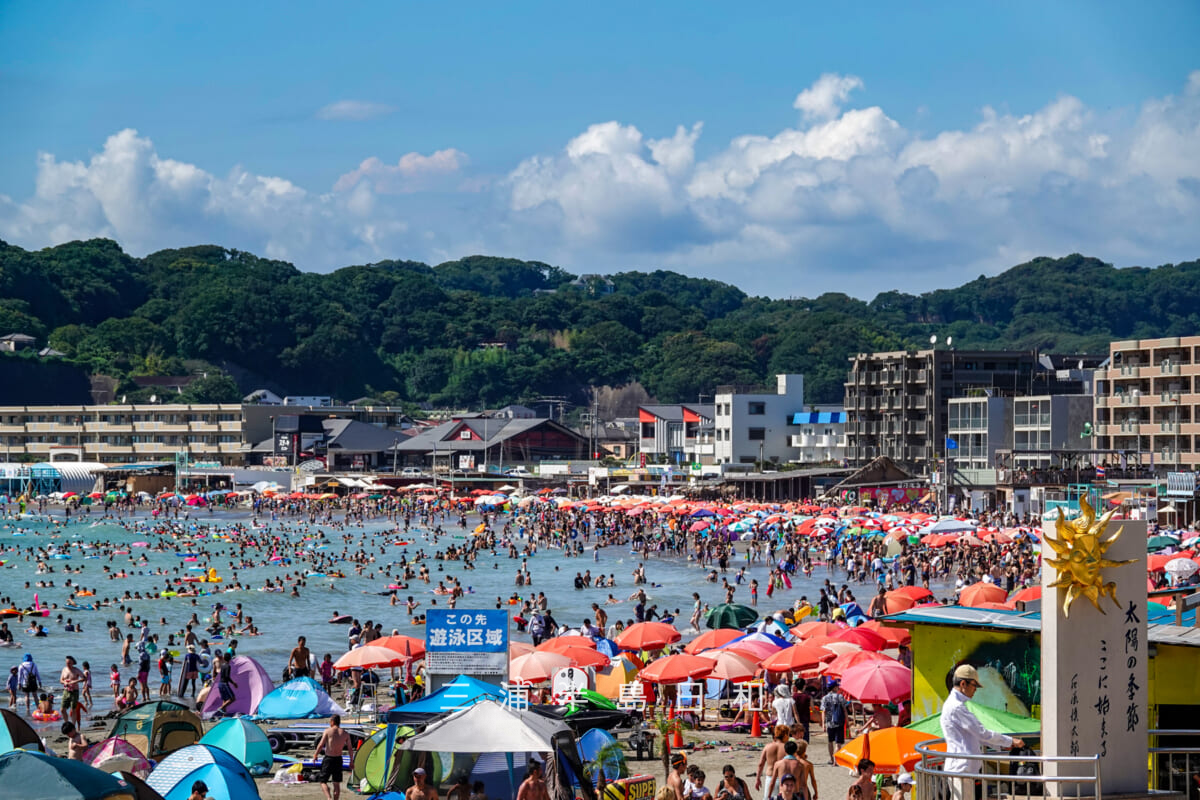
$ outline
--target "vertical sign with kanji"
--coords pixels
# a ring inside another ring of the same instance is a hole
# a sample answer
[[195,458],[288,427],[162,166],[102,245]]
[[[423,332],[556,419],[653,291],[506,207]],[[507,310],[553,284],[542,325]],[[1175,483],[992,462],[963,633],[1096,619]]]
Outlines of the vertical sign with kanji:
[[[1112,519],[1102,537],[1106,542],[1121,528],[1121,534],[1102,555],[1107,562],[1135,562],[1116,566],[1104,566],[1098,570],[1099,585],[1107,588],[1098,595],[1099,611],[1087,596],[1076,597],[1067,613],[1064,609],[1068,588],[1051,585],[1063,575],[1045,560],[1057,558],[1049,544],[1043,550],[1041,625],[1041,688],[1042,728],[1041,755],[1051,756],[1100,756],[1100,777],[1104,794],[1145,792],[1148,749],[1146,623],[1146,522]],[[1045,775],[1070,776],[1089,771],[1080,764],[1045,763]],[[1056,794],[1090,793],[1092,786],[1063,783],[1047,785]],[[1062,540],[1052,521],[1044,524],[1044,536]]]
[[466,675],[497,684],[507,681],[508,653],[508,613],[504,610],[474,609],[430,609],[426,615],[426,670],[429,683],[427,691],[436,691],[443,683],[460,675]]

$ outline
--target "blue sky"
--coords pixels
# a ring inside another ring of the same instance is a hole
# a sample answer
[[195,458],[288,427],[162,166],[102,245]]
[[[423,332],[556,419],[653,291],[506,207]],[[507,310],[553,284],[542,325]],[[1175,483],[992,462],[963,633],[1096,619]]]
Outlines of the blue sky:
[[569,4],[61,3],[0,3],[0,101],[7,123],[0,141],[0,238],[30,248],[93,235],[113,236],[134,254],[211,241],[285,259],[312,270],[396,257],[438,261],[478,252],[548,260],[574,272],[664,268],[731,281],[752,292],[786,296],[838,289],[865,297],[890,287],[913,290],[952,285],[1032,257],[1081,251],[1125,266],[1200,258],[1200,5],[1191,2],[757,4]]

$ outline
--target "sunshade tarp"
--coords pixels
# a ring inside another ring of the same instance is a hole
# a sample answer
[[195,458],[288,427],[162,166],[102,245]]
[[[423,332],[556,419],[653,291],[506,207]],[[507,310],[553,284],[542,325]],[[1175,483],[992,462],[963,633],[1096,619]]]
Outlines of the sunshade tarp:
[[499,687],[465,675],[460,675],[430,695],[391,710],[387,717],[387,722],[404,722],[421,719],[426,716],[439,714],[463,708],[483,699],[503,701],[507,693]]
[[276,687],[259,702],[256,714],[256,718],[275,719],[295,719],[330,716],[334,714],[345,714],[345,710],[339,705],[311,678],[301,677],[287,682]]
[[432,724],[424,731],[405,742],[402,749],[415,750],[472,753],[529,751],[550,751],[554,749],[553,738],[558,734],[570,731],[566,724],[528,712],[518,712],[492,700],[484,700]]
[[232,718],[223,720],[207,732],[201,740],[200,744],[218,747],[236,758],[254,775],[265,774],[269,771],[273,763],[273,754],[265,733],[256,724],[240,718]]
[[131,787],[123,781],[79,761],[57,758],[31,751],[17,750],[0,755],[0,800],[134,800],[134,793]]
[[[996,732],[1008,734],[1018,734],[1040,729],[1040,720],[989,707],[973,701],[968,701],[966,705],[985,727]],[[937,737],[945,736],[941,724],[941,712],[917,721],[905,727]]]
[[[234,691],[235,699],[225,711],[229,715],[253,714],[263,698],[274,689],[274,684],[264,668],[253,658],[245,656],[235,656],[230,663],[233,681],[236,685]],[[221,707],[222,701],[218,688],[215,684],[205,701],[201,717],[208,719]]]
[[163,796],[164,800],[189,800],[192,784],[197,780],[203,781],[208,787],[210,800],[255,800],[260,797],[254,780],[245,767],[233,756],[219,748],[197,744],[177,751],[166,758],[157,766],[146,781],[148,785]]

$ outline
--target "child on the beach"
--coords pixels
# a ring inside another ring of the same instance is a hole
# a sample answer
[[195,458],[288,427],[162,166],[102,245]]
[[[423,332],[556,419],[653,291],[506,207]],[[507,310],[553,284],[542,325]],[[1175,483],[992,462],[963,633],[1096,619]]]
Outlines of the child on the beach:
[[114,663],[110,668],[110,686],[113,692],[114,698],[118,696],[121,692],[121,678],[118,665]]
[[9,708],[13,709],[17,707],[18,675],[18,667],[11,667],[7,682],[7,687],[9,694]]
[[93,704],[92,694],[93,680],[89,662],[83,660],[82,667],[84,678],[81,689],[81,699],[86,712]]

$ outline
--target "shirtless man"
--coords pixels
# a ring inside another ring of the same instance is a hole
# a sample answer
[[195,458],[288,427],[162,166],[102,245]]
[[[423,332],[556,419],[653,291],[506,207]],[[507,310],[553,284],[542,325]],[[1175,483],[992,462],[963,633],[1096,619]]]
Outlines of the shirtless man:
[[550,800],[542,772],[541,763],[530,761],[527,775],[518,790],[516,800]]
[[777,725],[773,732],[773,740],[763,748],[757,767],[757,773],[755,783],[755,789],[761,789],[764,775],[770,780],[762,796],[764,800],[770,800],[774,777],[773,770],[775,763],[783,758],[785,754],[784,748],[790,737],[790,729],[785,725]]
[[60,674],[60,682],[64,691],[61,703],[62,712],[64,717],[71,720],[78,728],[81,713],[80,702],[80,688],[85,679],[83,673],[76,665],[75,659],[71,656],[66,656],[65,665]]
[[306,645],[306,637],[300,635],[297,646],[291,652],[290,658],[287,666],[292,670],[293,677],[310,677],[311,654]]
[[803,798],[803,790],[806,786],[801,775],[801,763],[797,757],[798,747],[796,741],[790,740],[784,746],[784,756],[775,762],[770,775],[770,781],[767,788],[767,796],[774,797],[775,789],[780,784],[781,778],[785,775],[794,775],[797,779],[797,791]]
[[[788,754],[783,761],[777,763],[776,770],[780,769],[778,764],[785,763],[789,768],[785,768],[780,775],[790,772],[797,778],[797,793],[802,800],[817,800],[818,793],[813,764],[805,757],[808,743],[800,739],[794,739],[786,745],[785,750]],[[790,752],[794,744],[794,753]]]
[[[331,717],[329,727],[322,732],[313,755],[314,760],[324,751],[325,755],[321,763],[321,774],[319,779],[326,800],[337,800],[340,796],[341,785],[343,778],[343,752],[350,746],[350,735],[340,728],[341,716],[336,714]],[[333,782],[332,796],[328,785]]]
[[429,785],[426,781],[426,771],[419,767],[412,772],[414,784],[406,790],[405,796],[406,800],[438,800],[438,793],[436,787]]
[[682,752],[674,752],[671,757],[671,770],[667,778],[667,786],[674,790],[675,794],[675,800],[687,800],[684,790],[683,777],[687,764],[687,758]]

